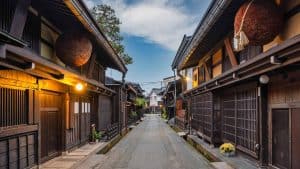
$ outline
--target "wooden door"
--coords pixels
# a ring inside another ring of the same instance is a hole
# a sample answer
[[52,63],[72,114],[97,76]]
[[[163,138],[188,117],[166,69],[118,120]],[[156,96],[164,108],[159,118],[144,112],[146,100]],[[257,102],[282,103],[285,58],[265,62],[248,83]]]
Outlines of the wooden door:
[[90,117],[91,103],[89,99],[90,98],[82,98],[81,100],[81,104],[80,121],[80,143],[84,143],[89,139],[90,131]]
[[289,109],[274,109],[272,112],[272,164],[277,167],[283,169],[288,169],[289,167],[290,160],[289,151],[290,147],[289,140]]
[[60,139],[61,114],[60,109],[61,111],[61,104],[62,102],[61,97],[59,94],[47,92],[44,92],[40,94],[40,103],[41,125],[41,151],[42,161],[47,160],[56,156],[59,155]]
[[292,161],[292,169],[300,169],[300,159],[299,161],[300,155],[300,108],[296,108],[298,109],[292,109],[291,120],[292,125],[291,130],[291,143],[292,149],[291,147],[292,155],[291,159]]

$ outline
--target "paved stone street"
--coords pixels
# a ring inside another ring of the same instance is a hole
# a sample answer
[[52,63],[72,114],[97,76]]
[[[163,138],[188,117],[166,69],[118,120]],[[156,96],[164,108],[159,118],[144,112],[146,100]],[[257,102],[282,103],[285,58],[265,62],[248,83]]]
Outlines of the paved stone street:
[[144,121],[118,143],[110,152],[105,155],[93,155],[80,166],[77,168],[89,168],[112,169],[202,169],[211,168],[209,162],[199,154],[174,132],[158,115],[147,115]]

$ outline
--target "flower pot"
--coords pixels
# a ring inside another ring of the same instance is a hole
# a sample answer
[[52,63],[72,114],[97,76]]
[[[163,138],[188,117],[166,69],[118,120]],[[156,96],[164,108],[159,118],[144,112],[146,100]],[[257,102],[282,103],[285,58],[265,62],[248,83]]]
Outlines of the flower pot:
[[232,152],[226,152],[222,154],[227,157],[231,157],[235,156],[235,152],[234,151]]

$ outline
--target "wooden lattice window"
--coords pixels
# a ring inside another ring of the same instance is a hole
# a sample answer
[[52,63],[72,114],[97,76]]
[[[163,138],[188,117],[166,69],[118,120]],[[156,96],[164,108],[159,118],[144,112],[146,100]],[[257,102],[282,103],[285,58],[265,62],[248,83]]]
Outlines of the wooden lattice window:
[[0,87],[0,127],[6,127],[19,125],[24,124],[28,124],[28,95],[26,91],[27,90],[12,89]]
[[222,129],[223,136],[223,140],[232,142],[240,149],[247,152],[251,154],[255,154],[255,146],[257,139],[257,124],[256,126],[257,120],[257,93],[256,88],[249,88],[242,90],[235,90],[230,93],[223,95],[223,102],[222,106],[223,110],[223,131]]
[[1,30],[5,32],[9,32],[15,8],[17,0],[1,0],[0,3],[0,26]]
[[213,111],[212,113],[213,108],[212,97],[212,93],[206,93],[204,94],[198,95],[193,97],[192,100],[191,104],[192,116],[192,127],[205,135],[205,136],[210,137],[212,136],[212,119]]

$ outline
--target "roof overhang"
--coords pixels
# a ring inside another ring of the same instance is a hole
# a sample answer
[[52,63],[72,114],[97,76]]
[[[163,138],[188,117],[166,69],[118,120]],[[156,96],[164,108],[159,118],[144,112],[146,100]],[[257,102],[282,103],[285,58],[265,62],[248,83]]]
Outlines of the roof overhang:
[[236,12],[239,8],[246,0],[241,0],[237,1],[233,0],[217,0],[212,2],[202,20],[198,26],[193,36],[189,45],[183,55],[183,58],[179,64],[179,71],[191,67],[196,66],[201,58],[205,56],[209,51],[211,51],[214,46],[227,35],[234,30],[234,19]]
[[84,26],[87,30],[95,36],[98,44],[107,52],[114,62],[115,64],[110,66],[113,68],[125,74],[127,71],[127,69],[124,62],[121,58],[122,57],[118,56],[114,49],[112,47],[108,40],[101,30],[94,18],[82,0],[63,0],[66,5],[74,15]]

